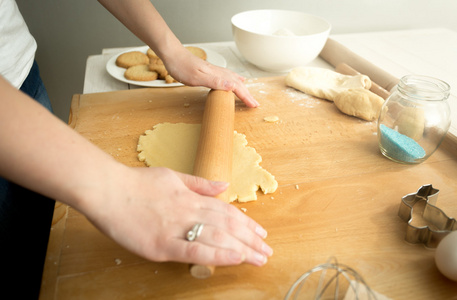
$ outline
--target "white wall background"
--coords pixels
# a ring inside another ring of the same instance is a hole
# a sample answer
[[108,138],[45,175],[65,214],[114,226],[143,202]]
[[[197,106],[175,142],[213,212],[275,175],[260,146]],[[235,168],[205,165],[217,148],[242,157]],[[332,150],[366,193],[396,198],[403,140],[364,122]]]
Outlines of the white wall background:
[[[317,15],[327,19],[333,26],[331,34],[423,28],[445,27],[457,31],[457,0],[452,0],[151,0],[183,44],[190,43],[224,41],[232,40],[230,19],[232,15],[245,10],[268,8],[295,10]],[[86,59],[89,55],[100,54],[103,48],[135,46],[144,44],[127,30],[95,0],[16,0],[20,9],[38,43],[37,59],[56,114],[67,122],[72,94],[82,93]]]

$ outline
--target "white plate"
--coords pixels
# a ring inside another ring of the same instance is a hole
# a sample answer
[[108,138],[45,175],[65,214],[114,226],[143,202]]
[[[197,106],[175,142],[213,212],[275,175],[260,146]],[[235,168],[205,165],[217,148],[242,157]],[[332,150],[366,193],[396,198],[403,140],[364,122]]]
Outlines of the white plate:
[[[129,80],[124,77],[125,68],[118,67],[115,62],[118,56],[124,53],[134,51],[140,51],[146,53],[148,46],[142,46],[144,47],[135,48],[124,51],[116,55],[109,59],[106,66],[107,72],[114,78],[123,82],[135,85],[149,87],[169,87],[182,86],[182,83],[166,83],[165,80],[143,81],[139,81]],[[215,65],[222,67],[226,67],[227,63],[224,57],[217,53],[199,46],[196,46],[202,48],[206,52],[207,56],[207,61]]]

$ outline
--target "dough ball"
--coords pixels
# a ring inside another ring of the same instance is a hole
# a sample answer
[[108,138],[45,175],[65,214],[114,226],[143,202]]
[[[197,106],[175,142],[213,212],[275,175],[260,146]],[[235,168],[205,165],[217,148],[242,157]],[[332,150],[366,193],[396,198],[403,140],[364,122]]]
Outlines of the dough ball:
[[349,89],[341,92],[335,97],[334,102],[338,109],[345,114],[357,117],[367,121],[372,121],[378,118],[382,106],[384,102],[384,99],[377,95],[366,89]]
[[424,112],[422,108],[414,107],[404,107],[399,113],[398,119],[394,122],[394,126],[398,128],[398,132],[409,137],[417,142],[420,138],[421,139],[424,131],[425,121]]

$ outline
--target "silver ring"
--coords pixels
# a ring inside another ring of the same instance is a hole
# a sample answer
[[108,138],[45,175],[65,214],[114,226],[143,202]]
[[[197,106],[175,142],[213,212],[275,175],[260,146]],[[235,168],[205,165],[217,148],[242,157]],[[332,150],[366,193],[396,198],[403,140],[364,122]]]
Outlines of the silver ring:
[[189,241],[194,241],[201,233],[203,229],[204,225],[205,224],[199,223],[195,224],[197,225],[192,226],[194,227],[189,231],[187,232],[186,239]]

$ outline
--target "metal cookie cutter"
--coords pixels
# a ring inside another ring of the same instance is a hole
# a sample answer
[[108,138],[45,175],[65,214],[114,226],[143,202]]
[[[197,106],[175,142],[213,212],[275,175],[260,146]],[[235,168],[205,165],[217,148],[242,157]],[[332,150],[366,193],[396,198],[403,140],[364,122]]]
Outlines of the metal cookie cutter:
[[[403,197],[399,208],[398,215],[402,220],[408,223],[405,240],[410,243],[422,243],[429,248],[436,248],[439,242],[449,233],[454,230],[457,230],[457,221],[453,218],[448,217],[442,210],[435,206],[438,196],[439,190],[434,188],[430,185],[424,185],[415,193],[409,194]],[[418,227],[411,224],[413,217],[413,206],[420,201],[424,201],[423,211],[421,213],[424,220],[428,222],[428,225]]]

